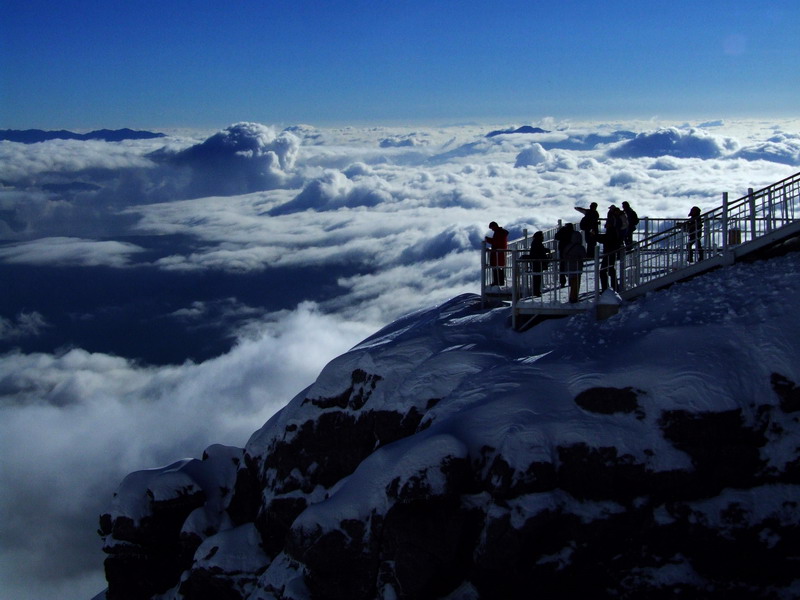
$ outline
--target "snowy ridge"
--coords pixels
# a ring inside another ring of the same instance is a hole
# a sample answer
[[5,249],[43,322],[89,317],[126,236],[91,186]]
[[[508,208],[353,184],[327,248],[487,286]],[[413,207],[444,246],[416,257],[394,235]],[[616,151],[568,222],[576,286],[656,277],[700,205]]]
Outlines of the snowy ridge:
[[[796,564],[800,525],[800,320],[785,304],[800,293],[800,253],[753,263],[741,263],[626,304],[616,316],[600,322],[587,315],[547,321],[522,334],[509,328],[509,308],[480,311],[480,297],[468,294],[398,320],[328,364],[317,380],[251,437],[243,452],[218,447],[203,459],[130,475],[101,526],[107,550],[108,598],[202,599],[216,597],[268,600],[327,598],[512,598],[519,588],[548,597],[671,597],[675,596],[790,598],[800,593]],[[148,519],[172,524],[175,537],[145,540]],[[172,503],[165,518],[158,501]],[[222,494],[209,494],[216,479]],[[167,548],[179,558],[163,560]]]

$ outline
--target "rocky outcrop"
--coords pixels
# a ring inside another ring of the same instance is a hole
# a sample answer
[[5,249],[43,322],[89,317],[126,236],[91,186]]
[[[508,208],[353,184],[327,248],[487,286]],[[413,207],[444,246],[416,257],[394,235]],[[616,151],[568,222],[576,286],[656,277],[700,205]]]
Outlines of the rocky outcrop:
[[108,558],[109,599],[162,598],[254,600],[408,598],[773,598],[790,597],[799,589],[800,531],[800,424],[797,385],[790,377],[775,372],[754,383],[750,394],[720,392],[710,399],[703,388],[672,394],[671,389],[617,378],[617,385],[589,385],[567,394],[569,384],[586,376],[561,373],[556,384],[537,361],[520,361],[518,351],[495,340],[473,340],[466,328],[477,312],[474,300],[464,297],[385,332],[330,364],[315,384],[257,432],[244,450],[213,446],[202,461],[187,461],[123,481],[114,509],[100,519]]

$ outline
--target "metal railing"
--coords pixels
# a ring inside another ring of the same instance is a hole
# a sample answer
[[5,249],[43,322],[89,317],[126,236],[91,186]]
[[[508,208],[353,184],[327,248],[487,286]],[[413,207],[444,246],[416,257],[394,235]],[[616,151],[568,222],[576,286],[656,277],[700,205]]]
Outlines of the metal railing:
[[[528,251],[531,241],[531,236],[526,228],[521,238],[509,242],[503,257],[504,267],[491,267],[491,252],[497,252],[489,248],[485,242],[482,243],[481,266],[481,297],[502,296],[508,297],[512,294],[511,287],[514,260],[519,258]],[[642,217],[633,234],[633,240],[636,245],[650,236],[674,228],[682,219]],[[554,238],[556,234],[564,224],[560,219],[557,225],[551,228],[543,230],[543,244],[553,255],[557,255],[557,244]],[[497,279],[507,282],[499,287],[493,283]],[[574,231],[580,231],[578,222],[573,222]],[[552,274],[558,269],[548,268],[546,272]],[[550,282],[547,276],[544,280]],[[503,271],[501,275],[496,271]]]
[[[703,262],[713,258],[718,265],[735,262],[737,249],[757,240],[768,242],[782,238],[781,229],[797,222],[800,214],[800,172],[792,176],[757,191],[750,189],[746,195],[730,203],[727,192],[723,194],[722,205],[700,215],[703,225],[700,241]],[[580,271],[579,300],[596,300],[602,288],[603,265],[614,264],[616,273],[609,274],[609,287],[631,291],[664,277],[677,278],[693,265],[689,263],[689,234],[684,225],[688,219],[654,219],[645,217],[641,219],[634,233],[632,246],[618,250],[613,258],[599,253],[585,260]],[[559,225],[545,231],[545,246],[553,252],[553,258],[540,264],[544,267],[540,273],[531,260],[522,258],[529,248],[528,235],[509,243],[504,267],[491,267],[489,257],[490,251],[484,242],[481,263],[481,293],[483,298],[498,297],[511,300],[513,307],[520,303],[556,304],[568,302],[568,286],[562,286],[564,267],[556,256],[554,236],[562,224],[559,220]],[[492,269],[502,269],[505,285],[492,285]],[[539,286],[540,281],[541,296],[534,295],[534,285]]]
[[[800,172],[788,178],[757,191],[749,189],[748,194],[730,203],[727,193],[723,193],[722,205],[700,215],[703,226],[700,242],[703,260],[722,257],[724,262],[734,262],[735,257],[732,251],[738,247],[778,233],[780,229],[797,221],[797,216],[800,211]],[[672,226],[640,240],[626,256],[626,263],[622,273],[624,288],[633,288],[687,267],[689,256],[689,234],[682,225],[685,219]]]

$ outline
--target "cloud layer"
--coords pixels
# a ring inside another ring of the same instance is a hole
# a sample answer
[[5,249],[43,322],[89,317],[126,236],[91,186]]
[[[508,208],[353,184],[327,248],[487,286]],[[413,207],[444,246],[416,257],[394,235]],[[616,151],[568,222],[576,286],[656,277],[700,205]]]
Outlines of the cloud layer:
[[[238,123],[219,132],[122,143],[55,141],[26,145],[0,141],[0,278],[17,283],[0,301],[0,452],[6,457],[0,475],[2,593],[24,600],[43,597],[86,598],[102,585],[101,558],[94,519],[124,473],[199,454],[210,443],[240,444],[275,410],[313,380],[324,363],[398,316],[478,289],[479,247],[490,221],[499,221],[515,238],[578,216],[572,207],[597,202],[602,210],[627,199],[642,217],[684,216],[688,206],[713,207],[726,191],[735,197],[794,173],[800,163],[800,122],[730,122],[706,119],[704,125],[664,123],[559,123],[549,119],[538,129],[510,125],[415,128],[319,129],[303,124],[282,131],[255,123]],[[485,137],[497,129],[512,132]]]
[[213,442],[242,446],[256,429],[299,390],[312,382],[325,363],[374,331],[371,326],[345,322],[322,315],[312,305],[302,305],[269,326],[253,331],[226,355],[201,363],[169,367],[143,367],[125,359],[75,349],[59,355],[10,353],[0,360],[0,450],[4,458],[0,476],[0,506],[4,517],[0,532],[0,587],[3,597],[31,600],[46,597],[86,600],[102,589],[102,556],[96,534],[97,520],[120,480],[130,471],[160,465],[179,457],[195,456]]

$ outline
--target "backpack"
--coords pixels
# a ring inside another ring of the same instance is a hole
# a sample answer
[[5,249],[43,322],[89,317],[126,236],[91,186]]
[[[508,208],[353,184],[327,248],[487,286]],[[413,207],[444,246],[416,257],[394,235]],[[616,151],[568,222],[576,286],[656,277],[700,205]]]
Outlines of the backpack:
[[628,215],[629,227],[632,229],[636,227],[640,221],[636,212],[632,209],[631,208]]
[[584,231],[588,231],[592,229],[592,219],[589,215],[585,215],[580,221],[579,228]]
[[572,260],[581,260],[586,258],[587,254],[582,242],[582,236],[577,232],[573,232],[573,234],[569,244],[566,248],[564,254],[564,258]]
[[529,259],[537,261],[541,266],[542,271],[549,269],[551,262],[550,260],[552,255],[550,250],[544,247],[543,245],[538,247],[532,245],[528,254],[521,255],[523,259]]

